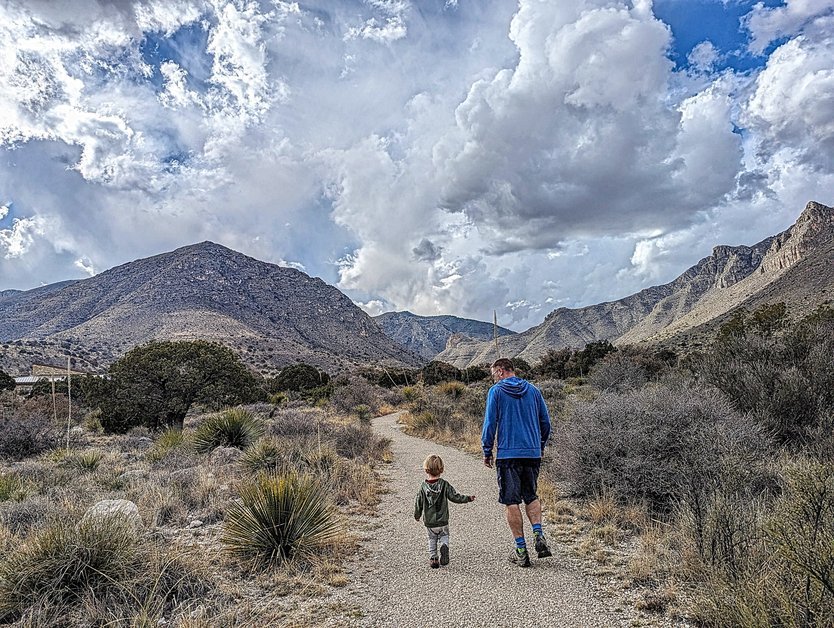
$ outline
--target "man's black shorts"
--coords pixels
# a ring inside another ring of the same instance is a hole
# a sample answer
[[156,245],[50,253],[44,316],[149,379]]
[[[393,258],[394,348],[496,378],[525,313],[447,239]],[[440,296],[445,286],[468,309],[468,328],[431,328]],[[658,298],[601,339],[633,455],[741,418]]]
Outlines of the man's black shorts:
[[537,499],[537,481],[541,463],[541,459],[515,458],[499,459],[495,460],[499,491],[499,503],[506,505],[511,505],[524,503],[528,504]]

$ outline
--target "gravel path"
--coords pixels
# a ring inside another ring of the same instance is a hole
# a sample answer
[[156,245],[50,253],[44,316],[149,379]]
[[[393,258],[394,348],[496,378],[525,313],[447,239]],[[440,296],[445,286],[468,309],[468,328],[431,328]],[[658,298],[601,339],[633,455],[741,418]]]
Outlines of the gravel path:
[[[577,569],[575,559],[569,558],[555,542],[550,542],[554,557],[538,560],[532,551],[532,567],[524,570],[508,562],[512,540],[503,515],[503,507],[497,503],[497,487],[493,470],[484,467],[479,457],[402,433],[396,422],[398,413],[374,419],[375,431],[392,439],[393,461],[387,470],[390,492],[383,497],[378,518],[373,519],[365,549],[369,554],[348,568],[352,583],[337,596],[361,608],[361,617],[350,623],[361,626],[501,626],[604,627],[627,626],[631,624],[616,600],[607,599],[596,584]],[[422,460],[432,452],[442,456],[446,470],[443,476],[462,494],[476,494],[476,501],[465,504],[450,504],[450,565],[437,569],[429,569],[424,525],[413,518],[413,501],[423,476]],[[533,535],[526,519],[525,529],[528,539]]]

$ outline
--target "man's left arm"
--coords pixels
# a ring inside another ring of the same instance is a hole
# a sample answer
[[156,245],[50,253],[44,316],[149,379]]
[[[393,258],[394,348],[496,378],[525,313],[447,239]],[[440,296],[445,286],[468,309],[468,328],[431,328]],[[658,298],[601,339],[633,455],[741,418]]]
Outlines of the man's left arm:
[[541,439],[541,451],[543,456],[545,447],[549,438],[551,430],[551,424],[548,410],[545,402],[540,392],[538,392],[537,399],[539,424]]

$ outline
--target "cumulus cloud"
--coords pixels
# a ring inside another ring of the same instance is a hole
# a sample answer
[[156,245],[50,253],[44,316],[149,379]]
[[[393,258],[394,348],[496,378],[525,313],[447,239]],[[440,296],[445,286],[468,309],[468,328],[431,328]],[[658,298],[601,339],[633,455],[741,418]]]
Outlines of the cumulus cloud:
[[785,0],[783,5],[775,7],[768,7],[762,3],[758,3],[746,17],[743,22],[751,33],[750,50],[756,54],[762,54],[771,43],[783,37],[795,35],[807,29],[817,34],[824,30],[829,30],[834,22],[834,2],[830,0]]
[[524,329],[556,307],[583,305],[623,296],[654,282],[668,281],[720,243],[750,244],[789,225],[809,197],[826,203],[832,187],[834,59],[827,4],[788,1],[782,8],[755,7],[746,21],[754,53],[780,42],[762,68],[746,73],[715,70],[720,54],[708,40],[695,47],[684,70],[676,71],[668,56],[673,32],[653,15],[650,1],[588,0],[571,3],[535,1],[363,0],[290,2],[282,0],[80,0],[76,4],[14,0],[0,5],[0,170],[0,220],[0,278],[20,288],[92,273],[125,261],[209,238],[263,260],[302,269],[337,285],[370,313],[405,308],[420,314],[450,313],[485,318],[498,309],[500,323]]

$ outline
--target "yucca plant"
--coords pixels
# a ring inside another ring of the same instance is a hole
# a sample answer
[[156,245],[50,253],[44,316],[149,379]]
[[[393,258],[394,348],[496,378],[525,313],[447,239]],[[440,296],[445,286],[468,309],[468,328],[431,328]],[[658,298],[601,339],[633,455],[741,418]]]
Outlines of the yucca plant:
[[334,541],[341,533],[342,527],[335,510],[321,484],[311,475],[286,474],[263,474],[240,488],[240,502],[233,505],[228,511],[222,540],[231,554],[265,563],[276,562],[310,553]]
[[195,431],[193,441],[195,449],[200,453],[207,453],[218,447],[224,446],[244,449],[263,435],[265,426],[252,413],[242,408],[233,408],[208,417]]
[[94,449],[78,452],[72,452],[63,459],[63,463],[70,467],[78,470],[82,472],[93,472],[98,468],[104,455],[101,451]]
[[252,472],[265,471],[275,471],[279,470],[284,460],[280,443],[277,439],[268,437],[259,439],[244,450],[244,453],[240,460],[241,464]]

